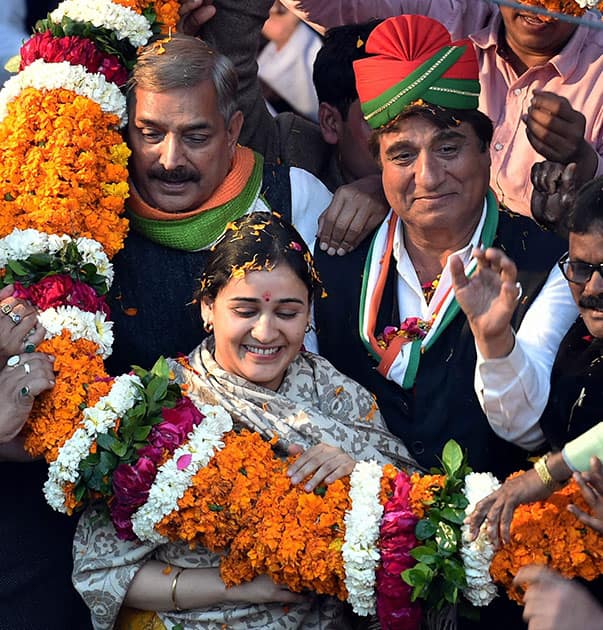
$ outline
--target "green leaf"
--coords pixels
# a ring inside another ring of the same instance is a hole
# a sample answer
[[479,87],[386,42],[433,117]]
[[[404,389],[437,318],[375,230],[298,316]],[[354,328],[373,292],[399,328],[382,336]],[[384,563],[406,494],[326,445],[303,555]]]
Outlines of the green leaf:
[[112,444],[116,441],[114,435],[108,433],[104,433],[97,436],[97,445],[101,448],[107,451],[112,450]]
[[153,366],[150,371],[152,375],[164,379],[169,379],[170,371],[169,365],[164,357],[159,357]]
[[120,458],[122,458],[126,453],[128,449],[128,445],[125,443],[115,439],[111,447],[112,452]]
[[422,587],[424,585],[430,580],[434,573],[425,565],[420,563],[413,567],[402,572],[401,577],[405,583],[413,587],[418,586]]
[[415,527],[415,536],[420,540],[425,540],[429,538],[433,537],[436,532],[437,526],[433,522],[428,519],[421,519]]
[[217,504],[208,504],[210,511],[215,512],[220,512],[224,510],[225,509],[224,507]]
[[458,443],[453,440],[449,440],[444,447],[442,456],[442,460],[448,476],[455,476],[461,467],[464,458],[462,450]]
[[27,275],[29,271],[27,267],[19,261],[13,260],[9,260],[7,263],[7,267],[11,269],[15,274],[22,276]]
[[140,426],[135,429],[133,433],[133,437],[137,442],[146,440],[152,428],[151,426]]
[[437,563],[436,550],[427,546],[424,545],[413,548],[409,554],[419,562],[429,565]]
[[446,507],[440,511],[441,518],[458,525],[462,525],[464,521],[465,515],[465,511],[460,509],[456,509],[451,507]]
[[438,546],[439,551],[445,555],[454,553],[458,547],[457,535],[455,529],[447,523],[442,521],[443,522],[438,523],[435,534],[435,540]]

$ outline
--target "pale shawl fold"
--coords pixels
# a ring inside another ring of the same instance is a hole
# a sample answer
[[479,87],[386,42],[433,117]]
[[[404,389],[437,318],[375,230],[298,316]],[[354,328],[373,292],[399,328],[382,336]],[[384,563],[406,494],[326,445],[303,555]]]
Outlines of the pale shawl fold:
[[[223,405],[232,415],[236,426],[253,429],[268,438],[278,434],[284,444],[297,444],[306,447],[322,442],[337,445],[356,459],[373,459],[383,464],[388,462],[413,468],[414,463],[399,439],[388,433],[371,395],[360,386],[335,370],[327,360],[309,353],[300,353],[289,367],[284,380],[276,393],[221,370],[213,358],[211,337],[189,356],[192,371],[172,360],[171,365],[178,382],[189,384],[187,394],[196,402]],[[169,544],[156,547],[117,539],[112,525],[101,518],[94,509],[88,509],[81,518],[74,541],[74,584],[90,608],[95,630],[107,630],[113,627],[131,580],[148,559],[153,558],[181,567],[218,567],[219,557],[202,548],[191,551],[186,544]],[[231,630],[246,630],[253,627],[269,630],[341,630],[347,628],[342,604],[335,599],[309,595],[304,603],[286,608],[281,605],[221,605],[210,608],[158,614],[168,629],[178,623],[191,630],[221,629],[224,623]]]

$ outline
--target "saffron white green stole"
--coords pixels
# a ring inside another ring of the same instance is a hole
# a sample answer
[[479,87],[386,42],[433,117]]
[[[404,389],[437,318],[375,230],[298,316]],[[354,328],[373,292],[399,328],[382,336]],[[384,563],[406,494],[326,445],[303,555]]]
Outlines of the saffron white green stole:
[[[398,226],[399,217],[391,210],[390,215],[374,236],[365,263],[359,313],[359,328],[360,336],[366,348],[378,363],[378,372],[384,377],[397,383],[404,389],[413,388],[420,363],[421,355],[431,347],[458,313],[460,308],[451,285],[440,299],[429,322],[421,322],[422,331],[421,335],[406,335],[402,331],[384,344],[381,331],[376,330],[377,320],[393,254],[394,239]],[[479,237],[479,245],[486,248],[492,246],[498,225],[498,204],[494,193],[489,189],[486,199],[486,215]],[[468,277],[472,275],[477,267],[477,261],[472,256],[465,268],[465,272]]]

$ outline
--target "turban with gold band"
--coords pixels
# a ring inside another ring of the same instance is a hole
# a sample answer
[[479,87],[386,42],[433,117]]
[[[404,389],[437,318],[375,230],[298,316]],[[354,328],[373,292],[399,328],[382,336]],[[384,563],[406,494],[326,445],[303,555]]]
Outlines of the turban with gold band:
[[357,89],[364,117],[373,129],[379,128],[394,119],[411,103],[420,100],[447,108],[462,109],[477,109],[480,90],[477,59],[472,42],[467,39],[452,42],[450,34],[442,24],[428,17],[417,15],[402,15],[385,20],[373,30],[366,43],[366,52],[374,55],[354,62]]

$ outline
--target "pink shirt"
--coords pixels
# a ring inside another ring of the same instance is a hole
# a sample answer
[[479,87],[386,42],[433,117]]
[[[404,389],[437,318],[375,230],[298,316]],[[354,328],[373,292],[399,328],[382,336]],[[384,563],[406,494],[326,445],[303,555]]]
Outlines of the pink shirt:
[[[528,111],[533,89],[548,91],[566,97],[574,109],[581,112],[586,118],[585,138],[594,148],[599,156],[596,175],[603,175],[603,30],[580,26],[561,52],[543,65],[531,68],[519,77],[498,50],[497,36],[502,22],[497,6],[474,0],[284,0],[284,4],[301,14],[306,19],[327,29],[341,24],[356,23],[408,13],[427,15],[442,22],[456,40],[468,36],[474,41],[480,66],[480,79],[481,85],[480,110],[490,117],[494,125],[494,135],[491,147],[491,186],[501,202],[514,211],[529,216],[532,187],[530,180],[531,165],[544,159],[530,146],[521,117]],[[593,12],[584,16],[591,20],[599,19]]]

